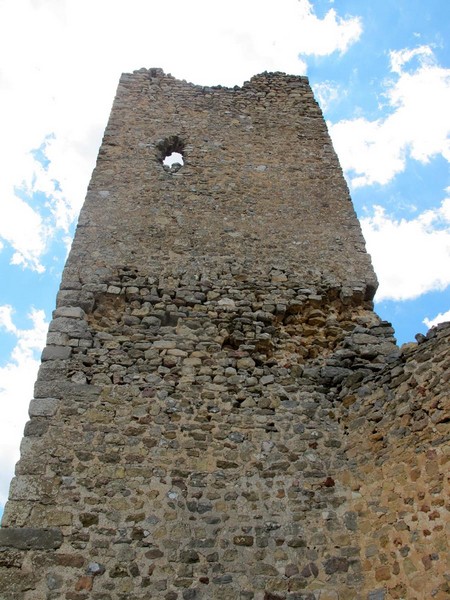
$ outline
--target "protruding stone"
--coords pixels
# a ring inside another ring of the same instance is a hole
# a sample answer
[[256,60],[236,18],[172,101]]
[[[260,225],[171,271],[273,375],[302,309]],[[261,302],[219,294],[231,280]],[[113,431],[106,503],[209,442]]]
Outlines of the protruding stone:
[[33,528],[0,528],[0,547],[11,547],[23,550],[36,550],[55,549],[61,546],[63,539],[61,531],[57,529]]
[[56,309],[53,313],[53,318],[62,317],[72,318],[79,319],[83,319],[85,316],[85,311],[81,308],[77,306],[61,306]]
[[72,351],[71,347],[67,346],[62,346],[57,345],[53,346],[46,346],[43,351],[41,357],[41,361],[58,360],[65,360],[69,358]]
[[29,417],[35,417],[44,416],[46,417],[53,416],[56,412],[59,400],[55,398],[39,398],[31,400],[29,407]]

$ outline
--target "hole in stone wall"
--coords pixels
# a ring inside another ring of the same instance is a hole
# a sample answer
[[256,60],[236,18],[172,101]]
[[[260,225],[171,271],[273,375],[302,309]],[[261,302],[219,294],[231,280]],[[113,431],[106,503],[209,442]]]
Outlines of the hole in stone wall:
[[182,166],[184,165],[184,161],[183,156],[181,153],[177,152],[172,152],[170,155],[166,156],[163,160],[163,165],[167,166],[171,168],[177,165]]
[[185,145],[182,139],[178,136],[169,136],[167,139],[161,140],[156,144],[158,161],[161,162],[165,170],[172,171],[179,170],[184,164],[184,154],[183,154]]

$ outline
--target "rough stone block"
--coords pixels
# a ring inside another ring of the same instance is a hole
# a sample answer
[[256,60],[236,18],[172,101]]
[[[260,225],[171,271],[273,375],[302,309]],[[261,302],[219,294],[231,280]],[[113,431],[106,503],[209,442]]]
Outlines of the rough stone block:
[[50,332],[57,332],[70,334],[71,336],[75,336],[78,334],[85,333],[87,329],[87,325],[84,320],[76,319],[65,317],[57,317],[50,322],[49,329]]
[[24,573],[22,569],[7,567],[0,567],[0,590],[2,594],[1,598],[5,600],[19,600],[23,597],[23,593],[34,588],[37,577],[37,573]]
[[48,429],[49,425],[48,420],[36,419],[32,419],[26,423],[24,431],[24,437],[39,437],[43,435]]
[[29,417],[48,416],[53,416],[56,412],[58,403],[58,399],[54,398],[37,398],[31,400],[29,407]]
[[41,361],[58,360],[65,360],[69,358],[71,353],[71,348],[67,346],[55,345],[56,346],[49,345],[44,348],[41,357]]
[[85,317],[85,312],[82,308],[74,306],[62,306],[58,308],[53,312],[53,318],[62,317],[66,317],[70,318],[81,319]]
[[47,335],[47,339],[46,341],[47,345],[56,346],[64,346],[68,344],[69,337],[68,334],[56,332],[49,332]]
[[58,529],[34,528],[0,528],[0,547],[11,547],[21,550],[56,549],[61,546],[63,539],[62,532]]
[[64,398],[62,397],[70,398],[78,402],[94,400],[99,394],[101,389],[96,386],[83,384],[78,384],[69,382],[65,379],[60,379],[53,381],[40,381],[39,378],[34,387],[34,395],[36,399],[47,398],[47,397]]

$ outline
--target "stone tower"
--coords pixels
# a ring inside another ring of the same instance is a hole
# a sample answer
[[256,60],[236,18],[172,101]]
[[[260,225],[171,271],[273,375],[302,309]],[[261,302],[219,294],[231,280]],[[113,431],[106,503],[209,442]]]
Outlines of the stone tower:
[[[371,310],[376,280],[347,189],[322,116],[306,78],[275,73],[258,75],[241,88],[201,87],[179,81],[155,68],[122,76],[64,274],[47,341],[0,535],[0,600],[107,600],[176,599],[334,600],[400,598],[447,598],[446,565],[445,445],[448,420],[445,375],[448,365],[448,327],[436,329],[420,342],[398,350],[390,327]],[[167,166],[164,160],[174,152],[182,156],[177,165]]]

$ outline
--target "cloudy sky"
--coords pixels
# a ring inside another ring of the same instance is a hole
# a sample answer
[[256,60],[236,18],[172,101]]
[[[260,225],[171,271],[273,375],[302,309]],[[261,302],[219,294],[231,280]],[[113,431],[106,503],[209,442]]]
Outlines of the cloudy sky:
[[330,133],[344,169],[380,283],[375,306],[381,317],[393,322],[400,344],[441,320],[450,320],[450,51],[450,2],[440,0],[189,0],[0,0],[0,502],[0,510],[6,499],[43,343],[65,260],[120,74],[144,67],[160,67],[177,77],[199,84],[240,85],[252,75],[266,70],[308,75],[326,117]]

